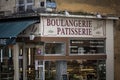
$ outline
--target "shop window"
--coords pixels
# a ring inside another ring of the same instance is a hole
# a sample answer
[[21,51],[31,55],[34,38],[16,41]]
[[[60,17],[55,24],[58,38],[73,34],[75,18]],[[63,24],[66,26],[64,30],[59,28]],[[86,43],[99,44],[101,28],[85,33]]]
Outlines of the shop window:
[[[67,61],[67,72],[66,74],[68,79],[71,80],[106,80],[106,61],[104,60],[70,60],[72,61]],[[59,76],[61,75],[57,73],[57,69],[59,71],[60,68],[57,68],[57,65],[61,65],[56,61],[45,61],[45,80],[57,80],[56,78],[58,74]],[[62,80],[67,80],[65,79],[64,79]]]
[[14,74],[13,75],[14,71],[13,60],[13,54],[12,56],[13,53],[12,46],[7,47],[9,46],[1,47],[0,45],[0,80],[6,80],[4,79],[13,80]]
[[45,64],[45,80],[57,80],[55,79],[56,77],[56,62],[52,61],[46,61]]
[[64,54],[65,52],[65,44],[63,43],[46,43],[45,46],[45,54],[52,54],[50,55],[55,54]]
[[67,66],[68,69],[67,69],[69,76],[69,80],[106,80],[106,65],[105,60],[75,60],[71,61],[68,61]]
[[97,40],[99,39],[93,39],[95,40],[91,39],[91,40],[86,39],[84,40],[70,40],[70,54],[104,54],[105,52],[105,40],[101,39]]

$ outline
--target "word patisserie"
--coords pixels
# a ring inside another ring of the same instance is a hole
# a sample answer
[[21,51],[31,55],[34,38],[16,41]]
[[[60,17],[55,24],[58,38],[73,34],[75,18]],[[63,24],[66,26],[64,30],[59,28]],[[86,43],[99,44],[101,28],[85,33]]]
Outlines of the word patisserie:
[[57,34],[60,35],[91,35],[92,33],[92,20],[77,19],[71,19],[67,18],[69,19],[58,18],[60,19],[56,18],[47,18],[47,26],[52,27],[57,27]]

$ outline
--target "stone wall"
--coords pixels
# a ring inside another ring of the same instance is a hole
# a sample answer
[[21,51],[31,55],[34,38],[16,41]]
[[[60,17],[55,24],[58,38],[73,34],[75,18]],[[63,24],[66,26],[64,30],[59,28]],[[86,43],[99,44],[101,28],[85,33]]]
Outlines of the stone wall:
[[94,13],[98,12],[99,13],[115,14],[116,12],[114,8],[114,3],[110,0],[56,0],[57,4],[57,10],[66,10],[75,12],[84,11],[82,12]]
[[[119,0],[55,0],[57,4],[57,11],[63,11],[65,10],[73,12],[81,12],[94,13],[109,14],[114,14],[119,15],[120,11],[120,9]],[[17,0],[0,0],[0,11],[12,10],[11,11],[13,12],[16,8],[16,4]],[[37,0],[33,1],[35,2],[34,6],[36,9],[39,5],[39,0]],[[40,0],[42,1],[44,0]]]
[[16,3],[15,5],[16,1],[17,0],[0,0],[0,11],[10,11],[14,12],[16,8]]
[[57,10],[66,10],[76,12],[83,12],[94,13],[98,12],[96,13],[107,14],[117,14],[117,16],[120,12],[119,7],[118,9],[119,5],[119,0],[56,0],[57,4]]

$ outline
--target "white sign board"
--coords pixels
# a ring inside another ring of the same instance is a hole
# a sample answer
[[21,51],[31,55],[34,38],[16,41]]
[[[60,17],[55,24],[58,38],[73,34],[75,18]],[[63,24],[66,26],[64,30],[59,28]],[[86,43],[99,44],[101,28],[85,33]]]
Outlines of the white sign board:
[[49,17],[42,17],[41,20],[41,28],[42,32],[41,30],[42,34],[41,35],[45,37],[93,37],[98,36],[96,37],[101,37],[105,36],[105,20],[101,20],[89,19],[73,18],[68,18],[60,17],[62,18],[52,17],[53,18]]

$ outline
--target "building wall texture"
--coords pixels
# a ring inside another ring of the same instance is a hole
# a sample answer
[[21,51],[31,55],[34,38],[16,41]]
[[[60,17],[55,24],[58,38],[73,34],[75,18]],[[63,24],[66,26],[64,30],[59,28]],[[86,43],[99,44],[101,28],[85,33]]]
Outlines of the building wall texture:
[[[94,13],[109,14],[114,14],[119,15],[120,12],[119,7],[120,7],[119,4],[119,0],[55,0],[57,4],[57,11],[61,11],[66,10],[74,12],[81,12]],[[3,11],[10,10],[14,11],[16,9],[16,5],[15,2],[16,4],[18,0],[0,0],[0,12],[1,10]],[[35,2],[34,7],[38,7],[39,6],[39,2],[40,0],[35,0],[34,2],[34,4]],[[42,1],[44,0],[41,0]]]
[[109,14],[117,14],[118,16],[119,12],[119,0],[56,0],[57,4],[57,10],[66,10],[76,12],[81,12],[81,11],[90,13],[94,13]]
[[[104,15],[113,14],[119,16],[120,16],[120,5],[119,0],[55,0],[57,4],[57,6],[56,10],[59,11],[63,11],[65,10],[73,12],[83,12],[92,13],[94,14],[99,13]],[[115,70],[114,74],[115,74],[114,80],[120,80],[119,72],[120,74],[120,67],[119,69],[120,65],[120,22],[118,21],[117,21],[114,28],[114,52],[115,50],[114,59],[114,72]],[[16,1],[18,0],[0,0],[0,11],[7,11],[9,10],[13,12],[16,10]],[[38,7],[39,3],[37,2],[40,0],[35,0],[35,7]]]
[[0,0],[0,11],[12,11],[13,12],[15,10],[16,6],[16,1],[14,0]]

